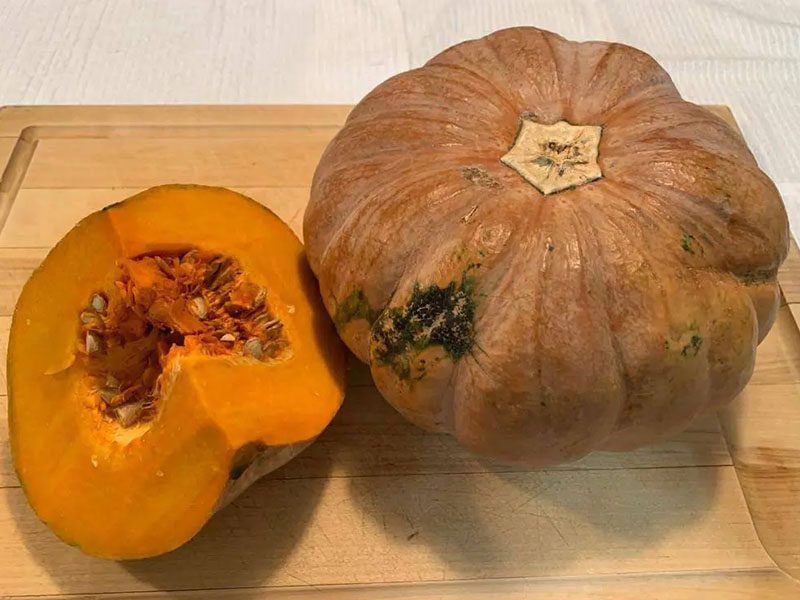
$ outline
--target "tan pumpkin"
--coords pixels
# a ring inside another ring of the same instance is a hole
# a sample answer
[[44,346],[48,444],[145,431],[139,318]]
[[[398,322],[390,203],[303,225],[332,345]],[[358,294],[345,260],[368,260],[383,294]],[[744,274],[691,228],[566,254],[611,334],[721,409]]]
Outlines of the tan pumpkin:
[[776,272],[787,252],[788,223],[778,192],[736,133],[719,118],[681,98],[667,73],[647,54],[619,43],[576,43],[534,28],[513,28],[454,46],[419,68],[391,78],[369,93],[351,113],[344,127],[328,147],[315,174],[305,225],[307,252],[328,309],[346,343],[370,368],[380,392],[407,418],[425,428],[453,433],[466,448],[504,461],[546,465],[574,459],[596,449],[624,450],[657,441],[684,429],[698,412],[728,403],[752,375],[756,346],[774,321],[778,299]]

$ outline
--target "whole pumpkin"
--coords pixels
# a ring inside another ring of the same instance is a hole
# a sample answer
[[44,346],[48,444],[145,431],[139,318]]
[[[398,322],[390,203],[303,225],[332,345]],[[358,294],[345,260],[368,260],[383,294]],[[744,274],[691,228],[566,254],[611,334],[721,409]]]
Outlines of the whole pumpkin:
[[667,73],[648,54],[618,43],[576,43],[540,29],[524,27],[505,30],[451,47],[420,68],[390,78],[363,98],[324,153],[314,178],[304,228],[308,256],[327,307],[348,347],[370,366],[378,390],[409,420],[427,429],[450,432],[468,449],[503,461],[545,465],[575,459],[595,449],[626,450],[657,441],[684,429],[698,412],[728,403],[744,386],[752,373],[756,348],[775,318],[779,294],[775,275],[788,249],[788,222],[779,194],[738,135],[718,117],[682,99]]

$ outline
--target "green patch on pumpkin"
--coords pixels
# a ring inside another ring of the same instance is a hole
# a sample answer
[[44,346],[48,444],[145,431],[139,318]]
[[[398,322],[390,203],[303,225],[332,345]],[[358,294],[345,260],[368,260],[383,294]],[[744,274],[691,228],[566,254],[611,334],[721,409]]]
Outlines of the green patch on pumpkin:
[[337,304],[334,320],[336,327],[340,329],[353,320],[362,319],[367,321],[370,326],[374,323],[378,315],[378,311],[371,308],[364,292],[360,287],[352,291],[344,300]]
[[681,248],[686,252],[693,255],[704,255],[704,249],[703,247],[692,234],[684,231],[681,238]]
[[[373,347],[373,356],[377,362],[392,369],[402,379],[412,378],[411,363],[413,357],[430,346],[441,346],[452,360],[458,360],[472,349],[474,342],[474,318],[475,314],[474,279],[467,274],[471,268],[478,268],[478,264],[469,266],[458,283],[454,281],[443,288],[433,284],[424,288],[417,283],[406,306],[386,309],[372,327]],[[424,368],[420,375],[424,376]]]
[[763,269],[755,269],[738,275],[739,280],[746,285],[759,285],[768,282],[774,281],[777,274],[776,268],[765,268]]
[[699,335],[693,334],[690,339],[688,343],[684,345],[681,351],[681,355],[685,357],[693,357],[697,355],[701,347],[703,342],[703,338]]

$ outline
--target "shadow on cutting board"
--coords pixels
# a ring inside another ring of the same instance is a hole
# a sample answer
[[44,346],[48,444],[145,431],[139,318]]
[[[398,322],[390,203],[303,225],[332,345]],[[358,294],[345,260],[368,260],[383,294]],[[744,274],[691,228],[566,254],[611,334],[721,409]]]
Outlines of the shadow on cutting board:
[[427,581],[455,579],[586,574],[602,559],[604,568],[647,570],[665,559],[664,538],[689,535],[688,548],[704,546],[696,541],[720,524],[706,518],[717,491],[717,467],[674,468],[677,454],[684,464],[713,465],[721,461],[713,445],[683,442],[628,455],[592,457],[561,469],[533,471],[486,462],[461,449],[451,436],[426,433],[410,424],[381,399],[365,374],[351,371],[351,387],[342,410],[318,440],[287,465],[253,485],[238,500],[215,516],[192,541],[172,553],[152,559],[117,563],[89,558],[54,540],[22,501],[12,508],[26,545],[64,593],[150,589],[170,590],[387,581]]
[[[713,503],[718,483],[716,468],[607,467],[617,461],[635,460],[613,456],[567,465],[561,470],[533,471],[491,463],[475,457],[459,447],[449,435],[424,433],[404,421],[377,396],[363,402],[362,411],[385,412],[380,438],[362,442],[352,435],[350,444],[339,446],[336,459],[342,470],[363,474],[366,464],[376,474],[402,471],[399,475],[348,478],[351,501],[382,533],[382,548],[373,548],[375,559],[370,566],[378,579],[391,580],[400,573],[422,580],[586,574],[592,561],[601,556],[606,565],[658,564],[663,538],[691,529]],[[706,466],[716,460],[706,457],[703,445],[688,451],[687,463]],[[386,462],[382,468],[375,461],[382,456]],[[366,403],[378,403],[368,410]]]
[[[301,539],[317,505],[326,481],[324,476],[292,483],[290,495],[286,493],[284,478],[290,463],[255,483],[230,505],[215,515],[194,538],[173,552],[151,559],[117,562],[90,557],[61,542],[38,520],[20,491],[7,501],[20,535],[30,554],[46,571],[61,593],[119,592],[149,589],[169,590],[259,586],[269,581],[272,574],[279,569]],[[98,514],[101,519],[103,507],[98,507]],[[8,453],[7,445],[3,445],[3,452]],[[169,527],[169,521],[165,520],[163,527]]]
[[256,482],[232,503],[214,516],[193,539],[171,553],[150,559],[124,562],[124,566],[130,573],[150,586],[159,590],[253,587],[268,583],[273,573],[278,571],[298,545],[310,523],[325,484],[325,477],[290,482],[292,486],[286,486],[283,480],[291,463]]

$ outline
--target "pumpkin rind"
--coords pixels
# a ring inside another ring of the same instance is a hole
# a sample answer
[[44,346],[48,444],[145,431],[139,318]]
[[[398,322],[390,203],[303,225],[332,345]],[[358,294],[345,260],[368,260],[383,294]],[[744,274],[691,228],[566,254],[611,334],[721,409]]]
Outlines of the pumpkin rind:
[[[369,93],[351,112],[344,127],[327,148],[316,171],[304,225],[306,248],[326,305],[347,345],[371,370],[380,392],[406,417],[425,428],[453,433],[468,449],[505,461],[544,465],[575,459],[595,449],[628,450],[680,432],[701,410],[726,404],[744,387],[752,372],[756,347],[775,319],[778,295],[776,273],[788,249],[788,222],[779,194],[738,135],[717,116],[682,99],[665,71],[647,54],[619,43],[575,43],[536,28],[507,29],[447,49],[422,67],[391,78]],[[547,195],[503,161],[527,120],[548,127],[559,123],[600,129],[598,168]],[[452,327],[470,332],[468,348],[454,352],[446,343]],[[413,318],[425,293],[440,298],[439,306]],[[468,320],[452,319],[455,305]]]
[[[92,555],[121,559],[146,557],[169,551],[190,539],[213,514],[259,477],[285,463],[303,449],[326,427],[340,406],[344,393],[344,357],[333,328],[323,309],[301,245],[288,226],[260,204],[234,192],[218,188],[172,185],[153,188],[83,219],[54,248],[25,285],[13,315],[8,354],[10,443],[16,471],[32,507],[59,537]],[[209,354],[189,349],[166,360],[157,416],[134,433],[94,412],[86,360],[77,336],[78,316],[98,289],[113,293],[117,272],[133,258],[190,248],[233,257],[266,291],[271,308],[279,316],[290,348],[276,359],[262,360],[241,354]]]

